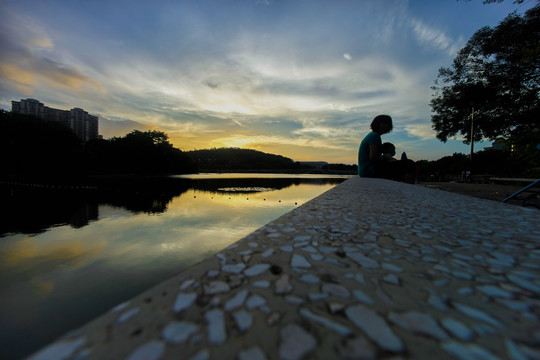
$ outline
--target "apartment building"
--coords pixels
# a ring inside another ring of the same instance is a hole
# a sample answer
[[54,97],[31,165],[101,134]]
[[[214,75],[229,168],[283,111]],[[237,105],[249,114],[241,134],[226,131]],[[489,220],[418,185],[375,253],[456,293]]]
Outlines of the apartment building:
[[85,141],[99,138],[99,117],[92,115],[80,108],[74,108],[70,110],[62,110],[49,107],[35,99],[27,98],[20,101],[12,101],[12,112],[22,114],[34,115],[49,121],[58,121],[63,123],[74,131],[76,135]]

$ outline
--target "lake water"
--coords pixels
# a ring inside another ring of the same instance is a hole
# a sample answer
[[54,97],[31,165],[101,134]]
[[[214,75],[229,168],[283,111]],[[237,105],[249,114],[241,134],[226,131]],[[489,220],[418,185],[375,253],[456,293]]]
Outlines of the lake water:
[[214,254],[260,227],[328,190],[349,176],[262,174],[202,174],[156,179],[134,183],[129,181],[109,181],[88,189],[45,188],[37,186],[0,186],[0,198],[4,212],[0,234],[0,359],[14,359],[24,357],[49,343],[66,332],[81,326],[120,303],[177,274],[186,268]]

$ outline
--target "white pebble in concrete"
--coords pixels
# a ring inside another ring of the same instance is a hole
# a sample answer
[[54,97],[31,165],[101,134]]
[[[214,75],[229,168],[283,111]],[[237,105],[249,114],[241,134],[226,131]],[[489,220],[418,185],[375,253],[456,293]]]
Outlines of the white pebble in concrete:
[[230,273],[238,274],[243,271],[246,266],[244,263],[239,263],[235,264],[231,264],[223,265],[221,268],[223,272]]
[[473,359],[484,360],[498,360],[499,358],[495,356],[491,353],[478,345],[474,344],[463,344],[456,342],[452,341],[444,344],[442,346],[443,349],[458,359],[463,360],[469,360]]
[[346,314],[350,321],[354,323],[359,328],[374,342],[383,349],[394,352],[402,352],[404,349],[404,344],[394,333],[383,318],[378,315],[372,310],[361,305],[356,305],[346,309]]
[[214,309],[209,311],[205,313],[205,318],[208,324],[208,339],[210,343],[215,344],[221,344],[225,343],[226,339],[226,330],[225,325],[224,314],[222,310]]
[[275,293],[278,294],[285,294],[290,292],[294,289],[293,288],[289,281],[289,276],[288,274],[284,274],[276,281],[275,286]]
[[241,306],[245,300],[248,294],[248,290],[244,288],[244,290],[239,291],[234,297],[225,303],[224,309],[227,311],[233,310]]
[[253,277],[261,274],[270,268],[270,264],[256,264],[258,265],[254,265],[244,271],[244,275],[248,276],[249,277]]
[[266,358],[264,354],[260,348],[258,347],[254,347],[247,349],[240,352],[238,356],[238,360],[265,360]]
[[402,314],[392,313],[389,316],[389,320],[406,330],[433,337],[439,340],[447,340],[448,336],[438,325],[436,321],[429,315],[425,313],[415,312],[410,312]]
[[492,316],[487,313],[482,311],[463,304],[457,303],[453,303],[454,307],[459,311],[473,319],[480,320],[497,327],[503,327],[501,323],[493,318]]
[[136,349],[132,354],[128,356],[126,360],[156,360],[160,359],[164,352],[165,346],[163,342],[154,340],[147,343],[143,345]]
[[311,267],[311,265],[306,259],[303,255],[295,254],[293,254],[291,262],[291,266],[294,267],[307,268]]
[[299,280],[300,281],[304,283],[311,284],[316,284],[320,283],[320,279],[316,276],[312,274],[305,274],[300,277]]
[[135,308],[125,312],[119,317],[117,321],[118,323],[122,323],[126,322],[138,314],[140,310],[139,308]]
[[360,253],[348,253],[347,256],[354,260],[356,262],[363,267],[368,268],[379,268],[379,265],[377,261],[366,256]]
[[504,298],[509,299],[513,298],[513,296],[511,292],[507,291],[495,286],[491,285],[485,285],[481,286],[478,286],[477,289],[487,295],[492,297],[499,298]]
[[262,297],[258,295],[255,294],[248,299],[246,303],[247,308],[251,310],[252,309],[257,308],[264,305],[266,302],[266,300]]
[[327,283],[329,284],[324,284],[322,287],[322,291],[325,293],[339,297],[345,298],[349,298],[350,297],[350,293],[348,289],[341,285],[337,284],[333,284]]
[[347,327],[329,319],[323,316],[317,315],[313,313],[309,310],[305,308],[300,310],[300,315],[314,322],[318,323],[322,325],[328,329],[337,333],[342,336],[347,336],[352,333],[351,329]]
[[357,299],[363,303],[368,305],[372,305],[374,303],[372,299],[360,289],[355,289],[357,290],[353,290],[353,294],[355,297]]
[[315,338],[301,327],[295,324],[291,324],[283,328],[280,333],[280,339],[279,354],[282,359],[287,360],[299,360],[314,350],[317,344]]
[[195,324],[188,322],[182,321],[180,322],[173,322],[167,325],[164,329],[162,333],[162,338],[167,342],[173,344],[179,344],[184,342],[194,333],[199,329],[199,326]]
[[197,293],[179,293],[177,297],[173,306],[173,311],[177,313],[181,311],[190,307],[197,297]]
[[471,341],[474,337],[474,332],[470,329],[464,324],[452,318],[448,317],[441,320],[442,326],[453,335],[453,336],[465,341]]
[[224,293],[229,291],[230,289],[229,285],[225,282],[221,281],[215,281],[203,286],[204,287],[204,291],[206,295],[210,295]]
[[258,281],[254,281],[252,284],[253,286],[261,288],[269,288],[270,286],[270,282],[266,280],[260,280]]
[[238,311],[233,313],[233,317],[239,330],[241,331],[245,331],[249,329],[251,327],[252,323],[252,315],[244,310],[243,310]]

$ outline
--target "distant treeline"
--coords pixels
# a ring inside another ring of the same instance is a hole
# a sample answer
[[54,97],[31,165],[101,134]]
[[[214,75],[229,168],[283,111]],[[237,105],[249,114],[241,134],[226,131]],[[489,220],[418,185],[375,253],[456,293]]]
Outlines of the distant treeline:
[[474,153],[471,164],[469,155],[458,153],[432,161],[422,160],[416,162],[421,177],[427,179],[434,177],[443,180],[450,180],[460,178],[462,171],[471,170],[473,175],[478,175],[512,177],[526,177],[537,178],[540,174],[539,165],[540,151],[536,151],[536,156],[534,159],[529,156],[530,151],[517,150],[510,148],[502,149],[487,149]]
[[[229,148],[217,148],[184,152],[169,143],[167,134],[159,131],[133,131],[122,137],[114,137],[110,139],[96,139],[84,143],[67,127],[60,122],[49,121],[33,116],[0,111],[0,176],[12,178],[48,178],[69,179],[83,177],[90,175],[158,175],[196,173],[200,171],[216,172],[235,171],[243,171],[304,172],[313,170],[309,165],[303,164],[286,157],[249,149]],[[323,169],[330,172],[349,171],[356,171],[355,165],[329,164]]]
[[[271,171],[299,173],[304,172],[311,172],[319,170],[307,163],[296,162],[289,158],[279,155],[271,154],[251,149],[229,148],[212,148],[214,149],[195,150],[186,152],[197,164],[200,171],[218,172],[235,171]],[[357,166],[345,164],[328,164],[319,169],[326,172],[333,173],[356,173]]]
[[257,150],[234,148],[215,148],[209,149],[188,151],[187,153],[196,163],[199,169],[206,171],[252,170],[285,170],[300,169],[300,164],[295,162],[291,159],[283,156],[265,153]]

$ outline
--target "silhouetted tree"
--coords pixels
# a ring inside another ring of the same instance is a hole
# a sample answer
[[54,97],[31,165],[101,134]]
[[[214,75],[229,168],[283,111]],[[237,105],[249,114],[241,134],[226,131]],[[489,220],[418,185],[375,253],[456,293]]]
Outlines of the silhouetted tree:
[[[484,175],[512,177],[518,176],[537,177],[538,173],[533,172],[539,167],[531,167],[533,160],[524,157],[523,154],[528,154],[530,153],[520,151],[514,146],[501,149],[486,149],[474,153],[475,164],[474,175]],[[468,160],[469,156],[461,153],[455,153],[450,156],[445,156],[439,159],[430,161],[424,160],[417,161],[422,177],[427,179],[433,174],[438,174],[444,179],[452,178],[457,179],[463,170],[467,170],[469,165]],[[537,154],[536,161],[537,165],[540,154]]]
[[197,171],[196,165],[189,156],[169,143],[167,134],[159,131],[149,131],[143,132],[138,130],[134,130],[123,137],[116,137],[109,140],[97,140],[88,142],[86,149],[91,167],[96,173],[117,174],[169,174],[192,173]]
[[444,142],[450,137],[462,134],[465,143],[469,143],[471,130],[471,113],[474,108],[474,141],[488,138],[493,140],[498,137],[519,137],[530,132],[537,127],[540,113],[539,85],[540,53],[540,5],[536,5],[521,16],[515,13],[509,14],[496,28],[484,27],[477,31],[455,58],[451,68],[441,68],[433,89],[434,93],[431,102],[432,112],[432,125],[438,139]]

